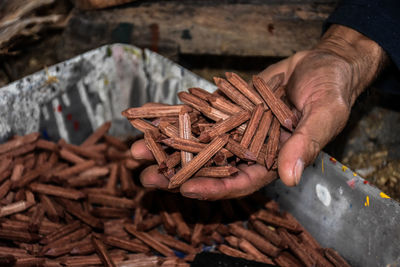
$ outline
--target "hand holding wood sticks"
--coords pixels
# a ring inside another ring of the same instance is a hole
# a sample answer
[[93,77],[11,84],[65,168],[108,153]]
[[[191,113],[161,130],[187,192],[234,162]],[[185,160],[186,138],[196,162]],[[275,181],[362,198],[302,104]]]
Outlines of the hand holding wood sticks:
[[296,127],[297,119],[289,106],[281,99],[284,95],[284,74],[280,73],[274,76],[267,82],[256,76],[253,79],[254,87],[249,85],[235,73],[226,73],[227,79],[219,78],[214,79],[219,91],[211,93],[199,88],[190,88],[188,92],[179,92],[178,97],[185,105],[159,105],[131,108],[121,113],[128,118],[134,127],[145,133],[145,142],[147,147],[153,154],[159,166],[159,171],[169,179],[169,189],[181,186],[187,180],[193,176],[214,177],[223,177],[229,176],[237,172],[236,165],[242,162],[263,164],[269,171],[277,168],[276,160],[279,148],[279,139],[282,127],[291,131]]

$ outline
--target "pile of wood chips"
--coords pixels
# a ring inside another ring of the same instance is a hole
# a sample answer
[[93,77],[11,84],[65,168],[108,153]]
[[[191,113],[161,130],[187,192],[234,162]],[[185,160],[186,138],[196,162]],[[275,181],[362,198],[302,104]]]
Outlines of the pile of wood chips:
[[147,266],[188,266],[197,254],[206,248],[211,248],[228,255],[283,266],[349,266],[333,249],[322,249],[311,236],[290,214],[280,211],[276,202],[268,200],[263,194],[257,193],[242,199],[207,202],[185,198],[173,193],[147,190],[135,183],[138,172],[143,164],[131,158],[128,146],[120,140],[106,134],[111,123],[105,123],[79,146],[70,144],[62,140],[57,143],[41,139],[38,133],[15,137],[0,146],[0,266],[128,266],[132,267]]
[[[146,144],[153,154],[159,166],[160,171],[170,179],[169,188],[176,188],[193,176],[221,177],[232,176],[239,171],[235,166],[241,162],[256,163],[266,166],[269,170],[278,168],[276,158],[278,152],[281,128],[291,132],[296,125],[298,118],[285,101],[284,78],[284,73],[276,74],[267,82],[257,76],[253,77],[254,89],[235,73],[226,73],[227,80],[222,78],[213,78],[219,89],[212,94],[200,88],[190,88],[189,92],[179,92],[178,97],[185,105],[168,105],[153,103],[149,103],[142,107],[130,108],[122,112],[123,116],[127,117],[133,126],[143,132]],[[169,155],[162,145],[170,146],[173,150]]]

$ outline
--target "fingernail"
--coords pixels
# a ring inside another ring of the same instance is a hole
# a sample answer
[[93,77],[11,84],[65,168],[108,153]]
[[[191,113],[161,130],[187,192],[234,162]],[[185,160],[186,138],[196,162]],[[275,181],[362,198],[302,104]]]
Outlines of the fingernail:
[[195,193],[183,193],[183,196],[194,199],[203,200],[205,199],[200,195]]
[[300,181],[301,176],[304,168],[304,164],[303,160],[299,158],[296,162],[296,164],[294,168],[294,176],[296,185],[298,185]]

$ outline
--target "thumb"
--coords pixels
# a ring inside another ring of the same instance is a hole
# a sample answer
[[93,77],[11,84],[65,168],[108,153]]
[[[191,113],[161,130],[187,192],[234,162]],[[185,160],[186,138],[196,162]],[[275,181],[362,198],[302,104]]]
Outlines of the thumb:
[[337,97],[332,97],[324,93],[322,97],[315,97],[311,96],[310,99],[314,99],[314,101],[307,103],[303,106],[301,119],[297,127],[290,138],[283,144],[278,157],[278,170],[280,178],[286,185],[291,186],[298,185],[305,166],[309,165],[315,160],[321,149],[343,129],[347,121],[349,114],[349,107],[343,101],[339,101]]

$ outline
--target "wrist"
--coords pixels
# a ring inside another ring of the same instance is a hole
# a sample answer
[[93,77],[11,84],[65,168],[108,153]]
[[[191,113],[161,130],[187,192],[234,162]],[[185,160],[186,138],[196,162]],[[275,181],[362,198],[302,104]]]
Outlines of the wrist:
[[345,69],[343,70],[350,72],[347,76],[351,77],[350,86],[351,104],[353,104],[355,100],[362,91],[374,81],[388,60],[385,52],[377,43],[353,29],[339,25],[332,25],[323,36],[320,42],[315,49],[323,52],[332,54],[336,56],[338,60],[344,62]]

